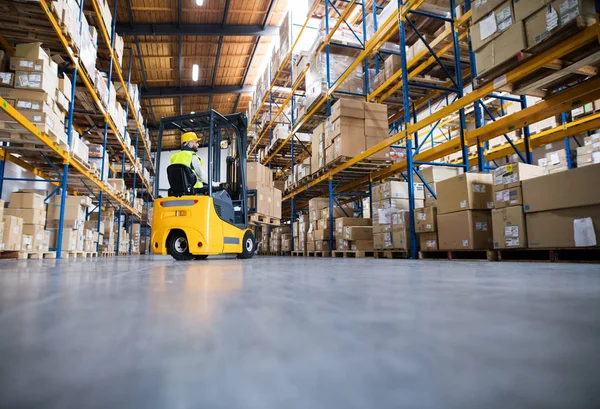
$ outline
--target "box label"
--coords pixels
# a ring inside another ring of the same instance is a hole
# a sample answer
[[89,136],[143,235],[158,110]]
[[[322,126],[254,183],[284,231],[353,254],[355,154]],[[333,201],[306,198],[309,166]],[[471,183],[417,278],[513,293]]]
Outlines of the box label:
[[546,31],[551,31],[555,28],[558,27],[558,15],[554,9],[551,4],[548,4],[546,12]]
[[462,208],[466,208],[467,206],[466,200],[462,200],[460,203],[460,207]]
[[509,6],[499,11],[496,16],[497,24],[498,31],[500,32],[504,31],[509,28],[512,24],[512,18],[511,7],[509,4]]
[[486,222],[476,222],[476,231],[487,231],[488,229],[488,223]]
[[560,6],[561,21],[561,25],[564,25],[575,19],[579,16],[580,12],[579,11],[578,0],[565,0]]
[[504,234],[506,238],[512,238],[519,237],[519,227],[517,226],[505,226],[505,234]]
[[496,19],[493,12],[485,18],[480,22],[480,40],[483,41],[498,31],[498,27],[496,21]]
[[496,206],[494,206],[494,202],[487,202],[487,205],[488,209],[492,209]]
[[520,241],[518,237],[516,238],[508,238],[508,236],[505,240],[505,243],[506,247],[515,247],[520,245]]
[[462,246],[464,247],[468,247],[469,245],[469,241],[467,240],[462,240]]
[[472,188],[473,192],[476,193],[485,193],[486,191],[486,185],[481,184],[477,183],[473,183]]
[[574,239],[576,247],[586,247],[593,246],[597,245],[597,242],[594,229],[592,218],[588,217],[586,218],[578,219],[574,219],[573,223],[574,229]]
[[426,243],[426,247],[429,248],[433,248],[437,247],[436,242],[436,240],[427,240]]
[[417,213],[417,219],[421,221],[425,221],[426,219],[427,218],[425,213]]

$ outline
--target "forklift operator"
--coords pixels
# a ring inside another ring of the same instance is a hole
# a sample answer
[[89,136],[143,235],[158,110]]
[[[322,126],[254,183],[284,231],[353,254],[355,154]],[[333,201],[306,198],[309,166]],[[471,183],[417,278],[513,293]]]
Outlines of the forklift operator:
[[[203,159],[196,154],[199,147],[199,139],[195,132],[187,132],[182,134],[181,139],[182,150],[179,152],[171,156],[170,163],[173,164],[181,164],[190,167],[196,178],[196,183],[193,187],[200,190],[208,180],[207,176],[202,167],[203,165]],[[212,182],[213,187],[218,187],[220,183],[216,182]]]

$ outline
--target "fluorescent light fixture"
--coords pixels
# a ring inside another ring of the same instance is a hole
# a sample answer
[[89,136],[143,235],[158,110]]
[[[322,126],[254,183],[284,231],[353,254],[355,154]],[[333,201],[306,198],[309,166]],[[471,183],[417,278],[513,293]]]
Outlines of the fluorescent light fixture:
[[198,81],[199,75],[199,68],[198,64],[194,64],[192,70],[192,80],[194,81]]
[[190,114],[195,114],[195,111],[191,111]]
[[196,5],[199,6],[203,6],[204,4],[204,0],[196,0]]

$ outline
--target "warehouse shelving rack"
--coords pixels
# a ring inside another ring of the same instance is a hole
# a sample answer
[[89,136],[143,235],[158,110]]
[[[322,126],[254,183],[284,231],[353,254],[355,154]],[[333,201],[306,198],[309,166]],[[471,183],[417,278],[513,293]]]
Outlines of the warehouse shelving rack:
[[[401,69],[366,97],[368,101],[384,103],[395,91],[402,90],[403,108],[390,117],[390,126],[393,131],[389,138],[361,154],[319,174],[307,183],[290,191],[283,199],[291,201],[291,218],[295,212],[294,199],[305,202],[312,197],[328,195],[330,199],[330,214],[335,201],[333,199],[337,194],[361,191],[370,193],[373,182],[400,174],[412,187],[416,177],[436,196],[417,170],[421,165],[462,167],[465,171],[476,165],[484,172],[491,168],[487,163],[518,152],[523,162],[532,163],[531,149],[598,128],[600,117],[595,115],[567,123],[535,135],[530,134],[528,125],[579,107],[600,98],[600,78],[587,78],[583,81],[571,81],[570,87],[553,90],[539,103],[527,108],[524,96],[516,98],[509,95],[529,80],[536,78],[547,86],[552,83],[538,78],[545,75],[544,69],[562,58],[569,57],[566,61],[573,61],[574,54],[583,54],[586,64],[597,56],[600,25],[598,21],[535,55],[525,58],[522,62],[500,72],[486,74],[487,81],[477,81],[477,70],[468,32],[464,26],[471,22],[470,0],[464,1],[465,13],[459,17],[455,15],[455,0],[450,0],[448,18],[419,10],[424,0],[411,1],[398,1],[397,11],[376,29],[375,33],[365,44],[365,48],[344,73],[329,89],[325,97],[328,101],[350,72],[365,61],[395,34],[399,35]],[[419,36],[428,45],[424,53],[430,56],[424,61],[425,54],[407,62],[406,49],[406,27],[419,30],[408,20],[414,15],[441,20],[450,25],[450,29],[431,42]],[[393,163],[362,176],[349,176],[343,185],[339,181],[345,174],[368,161],[369,156],[391,146],[403,149],[406,153],[406,159]],[[444,69],[450,78],[441,86],[425,86],[412,80],[434,63],[441,65],[440,58],[448,51],[452,52],[453,70]],[[432,130],[449,117],[457,114],[459,118],[458,135],[434,145]],[[522,104],[521,110],[496,119],[482,102],[485,97]],[[521,140],[487,150],[487,141],[517,129],[523,129]],[[412,213],[414,209],[414,189],[408,189],[411,214],[411,257],[416,257],[416,238]],[[410,101],[410,87],[431,88],[431,92],[416,100]],[[456,163],[440,163],[439,159],[459,151],[463,160]],[[472,108],[475,130],[467,131],[465,109]],[[470,64],[469,69],[461,69],[461,48],[465,48],[465,40]],[[428,111],[432,103],[446,100],[445,106],[434,112]],[[442,42],[442,37],[451,37],[452,41],[435,51],[434,46]],[[298,128],[294,127],[279,149],[291,140]],[[420,149],[429,137],[433,147],[425,150]],[[267,165],[278,152],[273,152],[262,162]],[[419,132],[428,131],[426,138],[419,143]],[[470,83],[473,89],[466,93],[463,83]],[[299,158],[284,167],[291,168],[303,158]],[[476,147],[478,153],[469,155],[469,147]],[[566,71],[559,68],[559,77]],[[493,121],[486,123],[484,115]],[[308,117],[314,114],[314,110],[307,113]],[[305,122],[307,118],[302,118],[299,123]],[[596,0],[597,13],[600,8]]]
[[[130,185],[135,193],[138,182],[141,186],[141,198],[154,199],[150,181],[144,179],[131,152],[126,147],[112,119],[102,104],[92,84],[91,75],[84,70],[77,55],[70,45],[47,2],[39,0],[39,5],[19,3],[11,17],[24,15],[36,17],[44,33],[42,38],[31,38],[29,33],[23,38],[22,27],[7,25],[2,29],[0,42],[9,54],[14,55],[10,42],[40,41],[54,52],[60,54],[68,63],[58,71],[66,74],[70,71],[72,86],[71,100],[67,116],[67,139],[70,147],[75,118],[90,114],[100,116],[104,122],[101,140],[104,154],[99,177],[92,173],[87,166],[71,155],[64,145],[55,142],[37,128],[6,101],[0,97],[0,107],[34,137],[25,144],[2,143],[0,151],[0,193],[4,181],[13,179],[4,177],[5,162],[10,161],[44,180],[31,179],[31,181],[49,183],[54,189],[45,200],[60,192],[61,197],[60,218],[57,240],[57,257],[61,257],[65,202],[67,192],[75,194],[89,193],[94,199],[95,206],[86,216],[96,211],[98,215],[98,231],[100,227],[100,220],[104,206],[108,205],[118,210],[117,227],[117,252],[120,244],[121,215],[125,215],[128,228],[131,235],[134,222],[144,223],[144,227],[149,226],[148,213],[149,204],[146,200],[141,214],[134,209],[135,194],[130,202],[117,195],[102,178],[106,166],[115,177],[118,172],[107,160],[107,143],[121,148],[121,177],[127,177],[126,162],[128,161],[133,172]],[[141,157],[142,166],[155,173],[155,168],[148,144],[143,136],[143,129],[133,109],[134,104],[129,93],[131,70],[131,49],[129,69],[126,80],[115,58],[114,46],[117,0],[114,5],[112,26],[110,36],[103,25],[98,0],[89,0],[92,4],[101,37],[108,49],[109,55],[108,84],[112,84],[112,74],[116,72],[126,100],[127,121],[123,134],[127,131],[130,111],[135,121],[135,153]],[[96,111],[91,113],[76,109],[77,89],[77,79],[83,83],[82,89],[94,102]],[[79,11],[81,18],[84,8],[84,0],[80,0]],[[83,133],[78,127],[80,135],[89,134],[96,124]],[[132,239],[130,235],[130,253]]]

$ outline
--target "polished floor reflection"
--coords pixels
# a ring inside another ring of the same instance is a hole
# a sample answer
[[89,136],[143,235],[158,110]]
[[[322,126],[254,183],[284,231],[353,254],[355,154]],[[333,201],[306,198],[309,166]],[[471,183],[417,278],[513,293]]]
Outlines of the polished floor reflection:
[[111,259],[0,261],[0,408],[233,408],[280,409],[345,408],[600,408],[600,269],[598,265],[415,261],[359,259],[255,258],[251,260],[223,259],[177,263],[166,257],[136,257]]

